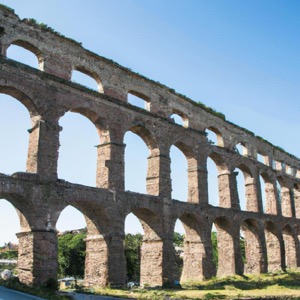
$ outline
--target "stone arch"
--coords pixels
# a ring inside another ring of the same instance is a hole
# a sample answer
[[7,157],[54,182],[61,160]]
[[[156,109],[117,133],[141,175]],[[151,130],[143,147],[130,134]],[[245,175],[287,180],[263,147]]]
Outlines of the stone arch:
[[93,79],[94,79],[97,84],[97,88],[99,93],[104,93],[104,89],[102,81],[98,74],[95,72],[90,70],[83,66],[78,66],[74,67],[74,70],[83,73],[83,74],[88,76]]
[[[60,177],[75,183],[83,183],[90,186],[94,186],[98,185],[101,178],[97,171],[97,162],[102,158],[99,158],[99,148],[101,132],[101,128],[99,125],[99,118],[96,113],[88,109],[79,107],[72,109],[58,119],[61,131],[59,136],[60,144],[58,164],[58,171]],[[81,140],[79,138],[86,141],[91,144],[79,143],[75,144],[75,141]],[[75,129],[78,133],[74,140],[72,133]],[[92,156],[95,158],[94,163],[90,160]],[[84,173],[86,168],[88,168],[84,176],[80,175]],[[96,133],[92,136],[92,130]],[[68,136],[72,136],[72,139],[68,139]],[[72,168],[72,174],[70,171]],[[76,126],[81,126],[77,128]]]
[[[188,128],[189,126],[189,120],[186,114],[181,111],[177,109],[173,109],[171,114],[170,117],[175,123],[184,127],[184,128]],[[182,119],[181,120],[181,122],[179,122],[178,118]]]
[[152,286],[161,286],[164,280],[163,276],[164,262],[164,250],[163,231],[163,227],[159,215],[147,208],[136,208],[131,211],[140,221],[144,231],[143,242],[142,241],[141,251],[140,258],[141,256],[140,271],[140,285],[146,284]]
[[295,235],[291,226],[287,224],[283,229],[282,231],[284,244],[285,250],[285,261],[286,267],[290,269],[294,269],[298,267],[299,265],[297,252],[297,248],[299,248],[299,241],[297,235]]
[[271,221],[267,221],[265,224],[265,235],[267,254],[267,258],[268,272],[274,272],[282,270],[281,252],[281,248],[278,229],[275,224]]
[[[145,163],[145,175],[141,175],[145,178],[146,185],[145,183],[147,193],[153,195],[158,195],[160,192],[160,185],[159,181],[160,171],[160,152],[155,138],[149,130],[145,127],[141,125],[135,125],[125,132],[131,132],[140,137],[148,149],[148,158],[145,157],[146,153],[143,153],[142,157],[139,158],[144,160],[134,166],[141,167]],[[129,169],[124,170],[127,172]],[[126,168],[126,162],[125,165]],[[126,147],[125,150],[126,152]]]
[[44,57],[42,53],[39,49],[38,47],[27,41],[19,39],[12,41],[6,49],[5,54],[6,56],[7,52],[7,51],[11,45],[15,45],[23,48],[28,51],[29,51],[35,55],[37,59],[39,68],[39,70],[44,70]]
[[295,183],[293,186],[294,205],[295,207],[295,214],[296,218],[300,218],[300,185],[299,183]]
[[[268,214],[277,214],[278,210],[278,195],[276,195],[277,191],[277,187],[275,186],[274,181],[270,176],[268,173],[261,169],[260,174],[260,179],[261,177],[264,183],[264,191],[261,187],[261,193],[265,195],[265,201],[266,200],[264,212]],[[261,194],[261,199],[264,199],[264,198]]]
[[217,146],[224,147],[224,140],[222,135],[220,131],[220,130],[215,127],[209,126],[211,127],[206,127],[208,128],[204,131],[207,133],[208,136],[209,132],[210,132],[214,133],[216,136],[216,141],[211,140],[209,141],[213,144],[216,144]]
[[256,184],[254,180],[253,175],[251,170],[246,164],[242,163],[243,164],[240,164],[235,168],[241,171],[243,175],[243,181],[242,183],[238,182],[237,183],[238,188],[240,183],[244,185],[243,190],[244,194],[243,196],[245,200],[245,201],[244,205],[241,205],[241,198],[240,191],[238,191],[239,195],[238,195],[241,208],[243,207],[244,208],[248,211],[258,211],[257,191]]
[[264,248],[264,244],[263,231],[259,223],[256,219],[245,219],[241,224],[241,230],[243,231],[245,244],[245,257],[244,272],[247,274],[255,274],[266,273],[267,271],[266,258],[264,254],[266,252]]
[[[179,149],[183,154],[186,159],[187,165],[187,181],[188,185],[187,190],[187,201],[190,202],[197,203],[199,202],[198,181],[198,165],[197,160],[195,157],[194,150],[193,152],[192,148],[182,141],[178,140],[173,145]],[[181,171],[184,172],[184,170]]]
[[248,144],[244,142],[238,142],[235,146],[235,150],[242,156],[248,156],[249,154]]
[[180,282],[201,281],[210,277],[215,274],[215,270],[212,266],[212,247],[210,242],[210,233],[208,237],[207,235],[208,231],[203,230],[201,225],[197,218],[193,213],[185,212],[179,218],[183,225],[185,231],[184,242],[183,269],[181,275]]
[[217,230],[217,243],[218,255],[217,276],[223,277],[228,275],[241,274],[243,273],[242,260],[240,249],[239,240],[239,235],[238,228],[226,217],[221,216],[216,218],[213,222]]
[[24,128],[24,134],[26,130],[29,132],[28,145],[26,165],[26,171],[34,173],[38,172],[38,160],[37,160],[39,144],[40,133],[41,117],[39,112],[33,100],[27,95],[23,92],[13,87],[9,86],[0,86],[0,94],[7,95],[20,102],[25,108],[29,114],[30,121],[31,125],[29,123],[30,128]]
[[278,190],[278,197],[281,203],[281,209],[282,215],[286,217],[290,217],[295,216],[295,211],[294,202],[293,191],[290,187],[289,183],[287,182],[283,176],[278,176],[277,179],[278,184],[279,182],[280,187]]
[[[137,106],[144,109],[148,111],[150,111],[151,101],[150,97],[149,97],[143,93],[133,89],[130,89],[127,94],[127,102],[135,106]],[[134,99],[130,99],[130,95],[132,95]],[[144,103],[141,103],[142,102]]]

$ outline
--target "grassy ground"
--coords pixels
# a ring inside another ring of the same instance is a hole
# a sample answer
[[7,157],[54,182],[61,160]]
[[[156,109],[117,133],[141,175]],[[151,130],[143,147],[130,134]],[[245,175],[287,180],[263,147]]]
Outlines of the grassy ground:
[[215,299],[278,299],[282,300],[293,299],[300,299],[300,272],[287,272],[289,273],[273,274],[269,274],[258,276],[238,276],[228,277],[221,279],[212,279],[199,283],[193,282],[183,285],[182,289],[174,290],[150,289],[135,288],[130,290],[114,289],[95,289],[91,292],[97,294],[121,297],[133,299],[165,300],[174,299],[202,299],[206,300]]

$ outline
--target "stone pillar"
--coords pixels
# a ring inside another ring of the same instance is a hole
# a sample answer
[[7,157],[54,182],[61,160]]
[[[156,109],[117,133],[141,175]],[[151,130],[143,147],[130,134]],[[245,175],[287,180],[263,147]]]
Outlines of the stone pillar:
[[36,124],[33,128],[28,130],[30,134],[28,155],[27,164],[27,172],[38,173],[42,178],[47,179],[57,179],[57,162],[58,158],[59,138],[59,134],[60,128],[57,122],[46,121],[42,120],[38,120]]
[[281,246],[279,241],[275,234],[268,230],[266,230],[265,235],[267,252],[268,266],[268,272],[274,272],[279,271],[282,269],[281,262]]
[[236,274],[235,257],[235,252],[233,240],[229,233],[224,230],[225,229],[218,228],[217,232],[218,250],[218,261],[217,276],[223,277],[225,276],[232,275]]
[[170,166],[170,159],[168,155],[153,153],[148,158],[148,166],[146,183],[147,187],[147,192],[148,194],[162,197],[166,198],[171,199],[171,184],[170,171],[171,173]]
[[292,234],[292,232],[285,231],[284,233],[283,231],[283,237],[285,249],[285,259],[286,267],[289,268],[294,269],[298,267],[297,263],[297,259],[296,246],[294,238]]
[[183,268],[181,278],[181,282],[190,282],[192,281],[197,282],[202,281],[211,277],[215,275],[215,268],[214,268],[211,242],[210,231],[208,232],[202,232],[201,237],[198,235],[186,235],[184,242],[184,247]]
[[52,53],[45,53],[44,51],[44,66],[43,71],[45,72],[70,81],[71,77],[72,66],[71,64],[66,57],[63,57],[62,53],[59,53],[59,55],[56,55]]
[[208,204],[208,173],[206,169],[204,170],[199,168],[198,171],[198,188],[199,200],[199,204]]
[[248,211],[257,212],[261,212],[262,210],[262,203],[260,198],[259,197],[259,192],[260,190],[256,180],[253,178],[247,178],[247,179],[245,182],[246,205],[246,210]]
[[140,281],[141,285],[145,285],[153,287],[158,286],[166,286],[174,284],[174,263],[175,265],[174,256],[174,252],[173,239],[171,238],[162,240],[158,236],[154,237],[145,237],[144,237],[141,249],[141,264]]
[[297,187],[299,186],[295,186],[293,191],[294,199],[295,212],[295,216],[296,218],[300,218],[300,188]]
[[124,154],[125,144],[111,143],[105,143],[97,146],[98,150],[97,167],[97,187],[110,189],[114,189],[124,191]]
[[265,181],[265,185],[266,203],[266,207],[265,212],[268,214],[280,214],[281,210],[279,203],[278,194],[276,184],[275,182],[267,181]]
[[52,279],[57,280],[57,274],[58,265],[57,260],[57,239],[56,232],[52,231],[32,231],[28,232],[23,232],[16,234],[19,240],[18,263],[17,268],[20,281],[26,285],[37,286],[41,285]]
[[281,201],[282,215],[285,217],[292,217],[293,215],[291,196],[291,192],[289,188],[285,186],[281,186]]
[[246,262],[244,268],[244,272],[247,274],[257,274],[266,273],[267,271],[266,257],[264,249],[262,245],[262,242],[259,237],[253,232],[249,229],[245,230],[244,229],[245,246],[245,250]]
[[116,234],[111,234],[110,236],[104,237],[102,235],[92,236],[87,236],[86,241],[85,279],[85,284],[88,286],[99,286],[106,287],[104,286],[118,287],[126,285],[126,261],[124,253],[124,235]]
[[222,173],[218,175],[219,200],[219,206],[222,207],[227,208],[240,209],[239,201],[238,197],[237,186],[236,177],[238,173],[236,172],[232,172],[234,173]]

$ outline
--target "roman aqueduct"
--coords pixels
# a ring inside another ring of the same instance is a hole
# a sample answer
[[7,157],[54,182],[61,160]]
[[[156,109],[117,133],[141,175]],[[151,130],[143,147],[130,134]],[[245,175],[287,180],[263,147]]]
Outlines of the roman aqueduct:
[[[174,257],[173,234],[176,220],[180,219],[186,231],[184,245],[184,263],[181,280],[201,280],[214,276],[249,273],[262,273],[299,267],[300,261],[299,243],[300,191],[300,160],[249,131],[229,122],[221,115],[203,105],[192,101],[169,88],[135,73],[107,59],[90,52],[77,43],[30,19],[20,19],[11,9],[0,6],[0,93],[12,96],[23,104],[29,111],[32,125],[30,132],[26,172],[18,172],[11,175],[0,174],[0,197],[8,200],[17,209],[20,220],[18,272],[20,280],[26,284],[37,285],[57,276],[57,236],[55,226],[62,210],[70,204],[85,215],[87,226],[85,278],[86,285],[123,285],[126,281],[126,262],[124,252],[124,223],[127,215],[133,212],[140,220],[145,232],[141,252],[141,282],[157,287],[174,281]],[[71,183],[57,177],[57,167],[60,132],[59,120],[68,111],[76,112],[88,118],[95,126],[99,134],[99,144],[97,148],[97,166],[96,187],[92,187]],[[149,150],[146,185],[148,194],[129,192],[124,190],[124,134],[130,130],[143,139]],[[173,144],[184,153],[188,163],[188,202],[174,200],[171,196],[170,161],[169,151]],[[212,206],[208,201],[207,164],[208,157],[214,161],[218,169],[219,206]],[[38,58],[39,70],[7,58],[7,49],[12,45],[17,45],[34,53]],[[74,69],[93,77],[98,84],[99,92],[92,91],[69,80]],[[245,180],[246,209],[241,211],[237,189],[235,169],[242,170]],[[213,223],[217,229],[219,261],[217,269],[213,262],[211,235]],[[136,95],[146,102],[146,109],[141,109],[128,103],[128,94]],[[246,259],[243,263],[239,242],[240,230],[244,231]],[[208,128],[218,136],[217,144],[212,144],[205,133]],[[183,121],[182,127],[169,118],[173,114],[179,115]],[[263,192],[266,199],[265,210],[262,203]],[[237,145],[242,145],[243,151],[237,151]],[[260,177],[265,184],[261,189]]]

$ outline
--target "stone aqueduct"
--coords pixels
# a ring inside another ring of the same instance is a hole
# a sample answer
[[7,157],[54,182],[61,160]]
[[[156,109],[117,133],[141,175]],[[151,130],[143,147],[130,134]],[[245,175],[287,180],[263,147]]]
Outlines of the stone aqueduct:
[[[187,98],[160,84],[135,73],[109,60],[88,51],[79,44],[29,19],[20,20],[13,10],[1,6],[0,13],[0,92],[12,96],[24,104],[30,113],[32,123],[27,160],[27,172],[18,172],[11,175],[0,174],[0,198],[6,198],[17,209],[20,220],[18,272],[21,282],[32,285],[39,285],[57,276],[57,238],[55,225],[62,210],[70,204],[85,214],[87,225],[85,279],[86,285],[123,285],[126,281],[126,262],[124,252],[124,223],[127,215],[132,212],[140,219],[145,233],[141,251],[141,282],[155,287],[172,282],[174,278],[174,257],[173,234],[175,221],[180,218],[186,230],[184,246],[184,263],[181,280],[201,280],[215,275],[222,276],[231,274],[260,273],[299,267],[300,261],[299,243],[300,207],[300,161],[295,157],[276,147],[243,128],[229,122],[212,110]],[[97,184],[95,188],[71,183],[57,178],[57,167],[60,128],[59,119],[68,111],[80,113],[91,121],[98,130],[100,142],[97,148]],[[141,137],[149,148],[147,179],[147,195],[124,191],[124,136],[127,131],[132,131]],[[171,198],[171,187],[169,150],[173,144],[185,154],[188,164],[188,202],[180,202]],[[208,156],[216,163],[218,170],[219,207],[214,207],[208,203],[207,172],[207,160]],[[6,58],[7,49],[12,44],[20,46],[34,53],[39,61],[39,70]],[[70,81],[72,70],[78,70],[96,79],[100,92],[92,91]],[[244,173],[247,206],[245,211],[240,209],[235,172],[236,167]],[[211,238],[212,224],[217,227],[219,260],[218,269],[213,262]],[[128,93],[139,96],[147,102],[147,111],[128,104],[127,100]],[[244,231],[246,260],[243,264],[239,240],[240,229]],[[210,143],[205,133],[207,127],[218,135],[218,145]],[[176,124],[169,118],[173,113],[180,115],[184,121],[183,127]],[[236,151],[236,146],[239,142],[245,148],[242,154]],[[264,212],[262,202],[262,193],[266,194],[267,204]],[[265,191],[261,190],[260,175],[265,182]],[[263,155],[264,162],[257,160],[258,155]]]

